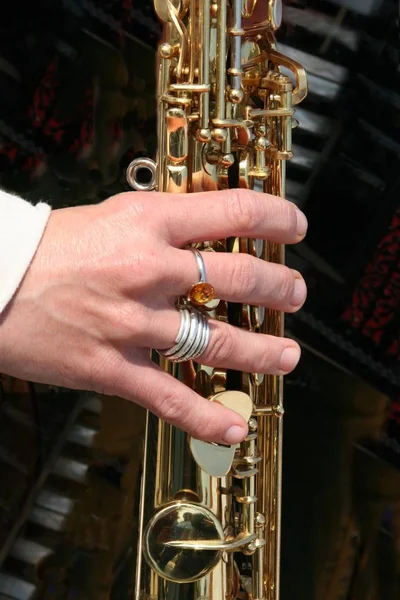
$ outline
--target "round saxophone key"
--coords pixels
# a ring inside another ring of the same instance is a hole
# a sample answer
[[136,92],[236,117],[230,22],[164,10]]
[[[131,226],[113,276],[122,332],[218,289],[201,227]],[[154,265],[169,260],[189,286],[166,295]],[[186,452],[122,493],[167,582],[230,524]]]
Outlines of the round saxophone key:
[[[143,536],[143,549],[146,560],[152,569],[162,578],[177,583],[187,583],[196,581],[202,578],[214,568],[221,558],[221,550],[211,546],[209,550],[199,551],[198,547],[208,543],[220,545],[224,543],[224,534],[221,524],[212,510],[198,503],[181,501],[174,501],[163,507],[155,513],[148,523]],[[182,550],[179,545],[185,542],[191,543],[193,547]],[[178,547],[173,546],[177,543]]]
[[[191,438],[189,444],[194,459],[200,468],[209,475],[213,477],[223,477],[228,474],[231,468],[236,449],[238,445],[228,446],[221,445]],[[227,391],[214,395],[209,401],[217,402],[241,415],[247,423],[250,419],[253,409],[253,404],[250,397],[245,393],[238,391]]]
[[218,402],[227,408],[237,413],[248,423],[253,411],[253,403],[249,395],[243,392],[239,391],[224,391],[226,392],[221,392],[213,396],[210,401],[214,402]]

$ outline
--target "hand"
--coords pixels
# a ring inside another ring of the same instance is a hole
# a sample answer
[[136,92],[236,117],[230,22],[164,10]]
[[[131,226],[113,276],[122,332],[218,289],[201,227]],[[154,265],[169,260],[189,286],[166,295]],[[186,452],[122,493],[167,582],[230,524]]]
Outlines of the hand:
[[[201,439],[232,444],[242,440],[247,432],[247,426],[240,416],[219,405],[209,402],[153,364],[149,357],[149,348],[166,349],[173,345],[180,325],[180,317],[174,306],[176,296],[185,294],[198,279],[198,268],[192,252],[180,249],[192,242],[239,236],[256,237],[287,244],[298,242],[305,236],[307,225],[305,217],[292,203],[268,195],[242,190],[230,190],[186,195],[151,193],[124,193],[97,205],[54,210],[38,250],[17,293],[0,320],[0,372],[31,381],[119,396],[138,403],[162,418]],[[208,280],[215,288],[217,297],[228,301],[254,304],[294,313],[306,299],[306,286],[300,274],[284,266],[266,263],[251,256],[204,252]],[[283,374],[292,370],[299,360],[300,350],[295,341],[252,333],[212,320],[210,344],[198,361],[202,364],[251,372]]]

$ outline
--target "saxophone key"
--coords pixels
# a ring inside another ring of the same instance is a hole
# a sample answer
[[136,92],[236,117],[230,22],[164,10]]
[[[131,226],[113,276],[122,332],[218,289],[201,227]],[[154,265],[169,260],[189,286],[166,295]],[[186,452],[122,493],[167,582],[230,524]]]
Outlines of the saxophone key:
[[167,109],[165,117],[166,123],[167,155],[168,159],[173,165],[184,163],[188,155],[188,122],[185,110],[177,107]]
[[[231,469],[235,454],[235,451],[238,445],[228,446],[205,442],[191,437],[189,445],[194,459],[200,468],[206,473],[214,477],[223,477],[228,474]],[[247,394],[237,391],[229,391],[216,394],[209,400],[213,402],[218,402],[241,415],[247,423],[250,419],[253,409],[253,404],[251,399]]]

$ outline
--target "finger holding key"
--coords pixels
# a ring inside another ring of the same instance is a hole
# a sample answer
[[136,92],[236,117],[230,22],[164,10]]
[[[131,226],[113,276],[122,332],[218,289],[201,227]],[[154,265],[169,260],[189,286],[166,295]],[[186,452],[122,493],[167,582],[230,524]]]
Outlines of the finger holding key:
[[[247,424],[241,416],[219,404],[210,402],[158,367],[153,362],[134,354],[119,358],[114,364],[114,371],[118,374],[114,385],[110,391],[139,404],[167,422],[185,431],[194,437],[206,441],[231,445],[238,443],[246,437],[248,430]],[[106,387],[107,383],[107,377],[104,377]]]

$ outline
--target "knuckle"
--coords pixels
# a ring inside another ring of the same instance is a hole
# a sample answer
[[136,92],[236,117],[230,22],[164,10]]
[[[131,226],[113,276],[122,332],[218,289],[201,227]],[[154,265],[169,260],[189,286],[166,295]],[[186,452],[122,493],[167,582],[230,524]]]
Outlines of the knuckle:
[[275,363],[279,354],[279,343],[277,340],[267,337],[263,342],[262,347],[259,348],[259,355],[257,361],[259,364],[259,371],[264,373],[268,373],[272,372]]
[[105,204],[111,206],[115,214],[120,214],[122,218],[126,218],[128,214],[131,217],[139,217],[143,216],[146,210],[146,203],[144,202],[144,198],[142,194],[131,191],[127,192],[123,192],[115,195],[105,200]]
[[117,312],[114,327],[114,333],[116,336],[119,331],[123,340],[129,340],[129,342],[133,344],[138,343],[143,336],[149,329],[149,323],[151,316],[150,311],[147,311],[144,307],[137,303],[130,302],[121,306]]
[[264,373],[270,373],[274,371],[274,367],[276,367],[275,363],[277,362],[273,352],[271,348],[267,348],[264,352],[260,360],[261,366],[261,367],[260,371]]
[[193,437],[200,439],[207,437],[209,433],[209,431],[213,429],[213,424],[208,418],[206,422],[197,414],[196,418],[191,425],[190,430]]
[[140,232],[142,233],[146,232],[146,237],[154,235],[159,239],[164,239],[166,230],[166,215],[165,202],[157,198],[158,202],[152,202],[152,192],[123,192],[112,197],[106,200],[112,210],[115,220],[122,231],[128,229],[136,235]]
[[133,260],[133,263],[130,268],[131,275],[134,279],[136,290],[147,290],[163,282],[165,277],[165,266],[159,252],[155,250],[146,249],[146,252],[136,254]]
[[[118,357],[109,349],[101,346],[91,350],[90,360],[86,360],[82,362],[79,368],[84,374],[84,388],[99,394],[111,394],[115,392],[114,388],[117,384],[115,374],[119,372],[120,365]],[[112,379],[110,376],[110,371],[115,375]]]
[[160,417],[169,422],[174,423],[181,422],[184,414],[187,421],[189,409],[188,405],[185,407],[182,397],[178,395],[176,391],[173,391],[166,389],[163,395],[161,402],[156,411]]
[[238,228],[243,231],[247,231],[251,232],[263,219],[264,209],[262,202],[254,195],[245,190],[236,189],[231,191],[226,200],[226,212],[229,220]]
[[237,256],[233,262],[233,265],[231,277],[231,287],[239,297],[247,298],[253,296],[257,290],[259,280],[256,271],[255,263],[252,257],[248,255],[243,255],[241,256]]
[[209,355],[209,360],[216,365],[223,365],[229,362],[233,354],[235,346],[234,335],[234,330],[228,327],[214,330],[209,348],[210,348]]
[[291,234],[295,234],[296,236],[297,230],[297,218],[295,206],[292,202],[284,201],[282,204],[282,223],[285,231]]
[[290,268],[286,267],[282,267],[280,281],[278,290],[278,294],[279,300],[289,300],[292,296],[294,288],[294,278]]

